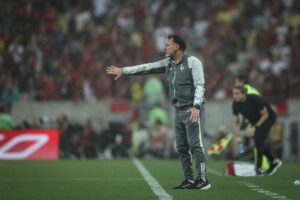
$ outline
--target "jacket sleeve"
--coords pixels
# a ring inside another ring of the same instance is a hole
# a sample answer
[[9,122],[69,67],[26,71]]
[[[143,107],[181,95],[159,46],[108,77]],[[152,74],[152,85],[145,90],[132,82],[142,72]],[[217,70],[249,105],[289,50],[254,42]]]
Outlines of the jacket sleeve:
[[191,67],[193,80],[194,82],[195,91],[193,105],[197,107],[201,105],[204,101],[205,86],[205,82],[203,70],[203,66],[200,60],[197,58],[193,56],[192,55],[189,59],[189,64]]
[[144,75],[158,73],[164,73],[166,70],[166,66],[167,68],[169,58],[166,58],[162,60],[156,62],[143,64],[139,65],[124,67],[123,70],[124,74],[129,75]]

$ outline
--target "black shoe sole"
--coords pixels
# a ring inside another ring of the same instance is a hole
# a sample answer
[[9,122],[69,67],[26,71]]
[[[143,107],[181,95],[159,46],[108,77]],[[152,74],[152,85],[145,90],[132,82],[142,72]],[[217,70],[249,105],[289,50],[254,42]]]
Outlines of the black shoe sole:
[[211,184],[209,184],[201,188],[198,188],[196,187],[192,189],[204,190],[207,190],[211,188]]
[[282,161],[279,161],[279,162],[270,173],[268,173],[269,176],[273,175],[278,169],[282,164]]

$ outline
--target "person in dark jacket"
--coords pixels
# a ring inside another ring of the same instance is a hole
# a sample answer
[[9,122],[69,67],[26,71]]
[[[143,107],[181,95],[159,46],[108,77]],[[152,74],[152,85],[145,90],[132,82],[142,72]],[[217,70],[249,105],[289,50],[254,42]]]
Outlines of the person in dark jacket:
[[234,117],[234,123],[235,137],[236,143],[241,144],[240,131],[240,125],[238,115],[240,114],[247,119],[251,123],[252,127],[247,130],[246,137],[254,137],[255,145],[257,149],[257,156],[256,171],[257,175],[261,175],[264,173],[261,169],[263,153],[267,157],[270,162],[270,168],[265,172],[269,175],[272,175],[283,163],[278,159],[274,159],[269,150],[264,145],[265,141],[272,126],[276,120],[276,115],[272,109],[269,103],[264,100],[261,96],[255,95],[247,95],[247,89],[243,86],[235,86],[233,90],[233,100],[232,109]]

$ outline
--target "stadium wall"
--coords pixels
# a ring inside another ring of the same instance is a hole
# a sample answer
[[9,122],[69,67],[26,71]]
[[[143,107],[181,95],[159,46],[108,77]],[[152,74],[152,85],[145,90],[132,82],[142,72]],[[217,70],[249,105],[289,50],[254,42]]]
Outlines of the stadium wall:
[[[64,101],[60,102],[18,102],[13,106],[12,115],[17,125],[29,117],[41,118],[46,115],[48,119],[55,119],[62,115],[67,115],[70,121],[77,122],[84,124],[87,119],[91,119],[95,122],[100,124],[104,128],[108,123],[110,121],[116,117],[123,119],[128,119],[132,117],[132,108],[143,108],[143,104],[136,104],[132,103],[129,112],[120,114],[111,112],[110,107],[110,101],[104,101],[92,103],[82,102],[77,103],[68,101]],[[226,100],[222,101],[208,101],[206,108],[206,130],[209,132],[214,132],[222,126],[229,132],[233,131],[233,118],[231,108],[232,100]],[[290,99],[288,102],[288,111],[289,117],[298,118],[300,122],[300,99]],[[173,113],[173,109],[171,105],[165,107],[170,115],[170,127],[174,126],[172,118],[174,117]],[[146,115],[141,115],[145,117]]]

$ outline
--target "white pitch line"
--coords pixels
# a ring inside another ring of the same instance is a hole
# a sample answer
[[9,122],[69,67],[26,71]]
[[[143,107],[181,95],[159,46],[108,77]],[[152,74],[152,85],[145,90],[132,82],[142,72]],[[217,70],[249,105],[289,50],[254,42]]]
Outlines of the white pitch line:
[[151,188],[154,193],[158,196],[160,200],[173,200],[173,199],[161,186],[156,180],[144,166],[139,160],[134,158],[132,160],[135,165],[146,181]]
[[293,200],[288,198],[287,197],[274,192],[269,191],[264,189],[259,186],[246,181],[239,181],[238,183],[246,186],[250,189],[257,192],[265,195],[273,199],[288,200]]
[[17,180],[30,181],[140,181],[144,179],[140,178],[21,178]]
[[[273,199],[288,200],[292,200],[283,195],[281,195],[277,193],[266,190],[262,188],[258,185],[256,185],[246,181],[238,181],[239,184],[247,186],[250,189],[257,192],[265,195]],[[223,176],[223,174],[218,171],[208,168],[207,167],[207,172],[211,173],[218,176]]]
[[223,176],[223,174],[221,172],[214,170],[210,168],[205,169],[208,171],[206,172],[208,172],[215,175],[219,176]]

